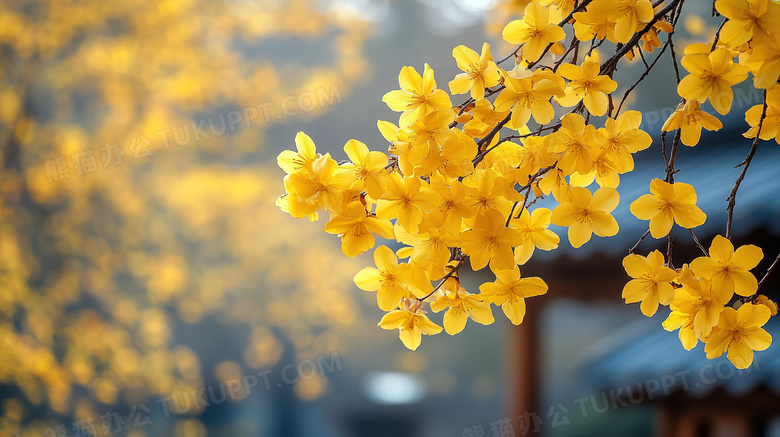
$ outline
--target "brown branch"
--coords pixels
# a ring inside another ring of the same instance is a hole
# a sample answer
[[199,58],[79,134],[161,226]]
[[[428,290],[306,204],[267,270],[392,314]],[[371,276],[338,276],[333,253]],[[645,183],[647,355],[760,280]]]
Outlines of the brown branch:
[[625,92],[617,109],[616,116],[619,115],[623,105],[632,91],[647,77],[660,59],[664,53],[666,49],[670,46],[671,40],[671,33],[666,42],[657,56],[651,64],[647,68],[635,83]]
[[743,166],[743,168],[739,176],[736,180],[729,195],[726,199],[728,203],[727,208],[727,224],[725,237],[730,240],[732,235],[732,231],[733,215],[736,202],[736,198],[738,190],[746,174],[754,156],[757,150],[758,145],[760,141],[760,136],[764,121],[766,117],[767,105],[767,93],[764,89],[763,98],[763,107],[757,130],[756,135],[748,155],[744,161],[736,167]]
[[576,37],[572,39],[572,41],[567,50],[561,57],[554,65],[552,69],[552,71],[556,72],[560,66],[564,61],[566,57],[573,49],[579,45],[579,41]]
[[662,131],[661,136],[662,149],[662,154],[664,161],[664,168],[668,168],[668,158],[667,153],[666,136],[667,132],[666,131]]
[[704,255],[708,257],[709,256],[708,252],[705,248],[700,242],[695,234],[692,229],[688,229],[695,243],[703,253]]
[[722,29],[725,24],[728,20],[729,19],[724,19],[721,23],[716,32],[715,35],[710,51],[714,51],[716,47],[719,40],[719,36]]
[[643,49],[638,47],[639,49],[639,55],[645,67],[649,69],[650,68],[648,64],[644,55],[644,51]]
[[522,48],[522,45],[518,45],[515,49],[515,50],[510,53],[496,62],[497,66],[514,56],[516,56],[517,52]]
[[[510,121],[511,117],[511,112],[500,122],[483,138],[477,142],[478,151],[482,149],[484,145],[488,144],[503,127]],[[498,144],[495,146],[484,150],[479,152],[472,161],[473,165],[476,167],[484,158],[486,154],[495,148]]]
[[633,254],[633,253],[647,236],[650,234],[650,230],[648,229],[639,239],[635,245],[628,250],[629,254]]
[[677,172],[674,168],[681,135],[681,130],[677,129],[673,142],[669,160],[666,169],[666,175],[665,180],[667,183],[674,184],[674,174]]
[[767,270],[765,274],[762,279],[758,282],[758,286],[757,289],[761,289],[760,288],[779,262],[780,262],[780,255],[779,253],[777,257]]
[[671,48],[670,52],[672,60],[674,72],[675,72],[675,78],[678,85],[681,80],[678,64],[677,57],[673,41],[672,34],[670,34],[668,38],[668,42]]
[[[523,206],[518,213],[515,219],[519,218],[525,208],[530,205],[527,204],[529,194],[534,182],[540,177],[546,175],[550,170],[554,169],[557,165],[557,160],[554,164],[545,168],[541,169],[529,178],[529,182],[515,191],[521,193],[526,190],[526,194],[523,196]],[[508,216],[507,221],[505,226],[509,226],[510,223],[513,218],[514,211],[516,207],[521,201],[518,201],[513,203],[512,207]]]
[[[455,108],[459,108],[457,116],[461,115],[469,108],[471,104],[476,103],[476,99],[469,97],[468,99],[459,105],[452,107]],[[485,88],[485,97],[491,96],[501,91],[506,88],[504,84],[500,84],[493,88]],[[453,120],[448,127],[453,128],[459,124],[457,120]]]
[[428,294],[421,298],[417,298],[418,302],[423,302],[435,293],[445,284],[447,280],[455,274],[463,265],[468,257],[461,254],[463,253],[459,251],[455,256],[459,258],[458,262],[455,266],[451,267],[449,272],[445,275],[433,290]]
[[653,26],[659,20],[677,7],[682,0],[674,0],[655,15],[653,19],[640,31],[634,34],[634,36],[624,45],[617,50],[616,53],[604,62],[600,70],[600,74],[611,76],[614,72],[620,59],[635,47],[640,41],[642,36],[648,32]]

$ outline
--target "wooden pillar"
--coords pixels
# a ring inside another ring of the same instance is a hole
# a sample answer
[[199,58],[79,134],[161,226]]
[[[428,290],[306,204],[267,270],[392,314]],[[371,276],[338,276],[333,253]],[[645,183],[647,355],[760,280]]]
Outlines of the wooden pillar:
[[714,423],[715,436],[751,437],[750,422],[748,415],[720,415],[716,417],[714,415],[711,419]]
[[[509,404],[510,414],[514,423],[518,423],[519,417],[523,417],[527,413],[536,413],[544,420],[546,411],[538,411],[541,389],[541,377],[540,366],[541,356],[539,336],[539,312],[543,307],[537,302],[533,302],[537,304],[529,308],[522,323],[518,327],[513,327],[510,331],[511,350],[508,355],[507,372],[510,378]],[[535,299],[542,300],[536,298],[526,300],[526,305]]]
[[662,405],[657,408],[654,436],[659,437],[674,437],[674,433],[679,419],[678,415],[674,408],[668,405]]

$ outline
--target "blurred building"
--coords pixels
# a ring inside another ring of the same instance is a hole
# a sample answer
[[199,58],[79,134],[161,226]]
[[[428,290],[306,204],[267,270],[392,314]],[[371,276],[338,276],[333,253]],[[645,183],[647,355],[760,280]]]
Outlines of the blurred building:
[[[509,376],[514,379],[513,413],[518,422],[530,413],[537,417],[542,435],[628,435],[706,437],[780,436],[780,354],[775,347],[757,353],[754,366],[739,372],[724,357],[707,361],[701,343],[690,352],[683,349],[676,332],[665,332],[660,325],[670,311],[662,306],[653,318],[642,317],[637,304],[619,306],[623,286],[630,279],[621,268],[621,260],[647,229],[647,222],[636,219],[628,210],[631,202],[649,191],[647,183],[654,177],[664,178],[664,164],[658,146],[636,155],[637,166],[632,173],[621,176],[621,204],[613,214],[622,228],[616,237],[608,238],[595,237],[576,252],[568,245],[565,232],[561,233],[561,247],[553,253],[540,253],[523,270],[524,276],[542,276],[551,289],[547,295],[527,300],[528,308],[524,323],[513,331],[513,364]],[[745,159],[751,142],[741,137],[741,128],[705,135],[695,150],[680,145],[675,180],[692,184],[699,194],[698,205],[709,215],[706,223],[693,231],[706,248],[714,236],[725,232],[727,196],[741,168],[734,167]],[[780,250],[780,200],[769,181],[775,180],[780,150],[775,143],[762,142],[738,193],[734,218],[734,245],[755,244],[764,250],[764,259],[753,272],[760,279]],[[687,230],[674,228],[674,264],[678,267],[701,255]],[[646,238],[636,251],[644,255],[656,248],[666,253],[666,240]],[[761,293],[778,300],[778,272],[774,273],[761,288]],[[780,338],[780,324],[773,320],[765,328],[776,338]],[[522,422],[516,432],[527,428]]]
[[[606,338],[591,363],[584,368],[583,376],[608,393],[608,405],[614,398],[616,404],[624,407],[643,402],[650,403],[656,411],[655,424],[655,436],[703,437],[718,436],[749,437],[777,436],[780,428],[780,351],[773,347],[757,354],[753,365],[746,370],[738,370],[724,357],[708,361],[700,346],[689,353],[670,340],[668,333],[642,322]],[[780,324],[775,318],[764,327],[775,339],[780,335]]]

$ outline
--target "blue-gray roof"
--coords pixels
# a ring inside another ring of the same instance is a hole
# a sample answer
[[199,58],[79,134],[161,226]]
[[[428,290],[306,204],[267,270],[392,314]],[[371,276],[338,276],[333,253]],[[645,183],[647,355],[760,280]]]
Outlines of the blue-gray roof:
[[[702,396],[718,388],[722,388],[735,397],[748,392],[764,384],[773,392],[780,395],[780,348],[774,347],[755,353],[754,365],[745,370],[737,370],[727,359],[725,354],[719,358],[710,361],[705,356],[703,343],[699,343],[693,350],[687,351],[683,348],[675,332],[667,332],[659,326],[663,316],[659,315],[651,319],[638,320],[605,339],[593,349],[581,367],[581,375],[597,390],[614,390],[621,387],[635,387],[641,383],[646,390],[654,384],[647,381],[662,381],[666,376],[668,391],[656,390],[655,400],[682,388],[693,396]],[[780,339],[780,321],[773,317],[764,328],[776,339]]]

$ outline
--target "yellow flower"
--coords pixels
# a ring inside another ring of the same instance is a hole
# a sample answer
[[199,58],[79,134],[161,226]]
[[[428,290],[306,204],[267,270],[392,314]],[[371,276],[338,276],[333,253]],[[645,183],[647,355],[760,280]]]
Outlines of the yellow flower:
[[437,147],[453,134],[448,126],[454,120],[454,113],[451,111],[434,111],[422,116],[417,119],[407,127],[401,129],[403,134],[412,144],[424,144],[428,146],[424,148],[425,151],[420,159],[425,158],[429,151]]
[[428,173],[436,171],[443,176],[451,178],[457,178],[466,176],[472,173],[474,169],[472,158],[477,154],[477,146],[473,139],[460,130],[454,129],[450,135],[441,143],[441,147],[435,147],[430,151],[428,156],[423,163],[426,167]]
[[316,147],[313,141],[308,135],[301,131],[296,134],[295,141],[297,153],[289,150],[285,150],[278,155],[277,160],[279,167],[289,174],[306,169],[310,170],[313,163],[317,158]]
[[674,297],[674,289],[670,283],[678,276],[675,271],[664,265],[664,256],[656,249],[646,257],[634,254],[627,255],[622,262],[627,273],[633,279],[624,286],[622,296],[627,303],[635,303],[641,301],[640,309],[645,316],[651,317],[656,313],[659,303],[663,305],[669,305]]
[[565,32],[558,25],[549,21],[549,10],[545,7],[537,3],[531,3],[527,4],[522,20],[514,20],[507,24],[502,33],[504,40],[512,44],[523,44],[522,53],[522,57],[529,62],[535,62],[540,58],[544,50],[547,45],[565,39]]
[[682,287],[675,290],[675,295],[670,307],[672,311],[668,318],[664,321],[663,327],[668,331],[680,328],[680,339],[684,347],[688,350],[692,349],[699,340],[703,340],[709,335],[713,327],[717,325],[720,313],[734,294],[720,288],[714,287],[709,279],[703,278],[699,280],[693,275],[692,269],[686,264],[678,276]]
[[694,316],[680,311],[672,311],[662,324],[663,328],[668,331],[679,329],[678,336],[683,346],[686,350],[692,350],[698,343],[699,337],[695,335],[693,326]]
[[705,346],[705,350],[708,360],[719,357],[728,350],[727,358],[739,369],[745,369],[753,363],[754,351],[763,351],[771,345],[772,339],[771,335],[761,327],[770,319],[770,309],[763,305],[756,305],[749,303],[745,303],[737,310],[730,308],[726,308],[721,312],[718,324],[710,336]]
[[452,120],[454,115],[452,111],[435,111],[424,115],[414,121],[407,127],[397,131],[397,141],[395,141],[391,153],[398,154],[398,163],[401,170],[406,176],[421,176],[431,172],[437,163],[430,161],[437,157],[440,145],[453,135],[448,126]]
[[[768,91],[766,100],[767,104],[766,114],[760,130],[759,138],[766,141],[773,139],[780,145],[780,85]],[[755,138],[758,131],[758,127],[763,109],[763,104],[761,105],[756,105],[746,111],[745,120],[752,127],[743,135],[747,138]]]
[[526,311],[525,298],[542,295],[546,293],[548,289],[547,284],[539,277],[522,278],[519,270],[516,266],[510,270],[504,270],[494,271],[496,277],[496,281],[492,283],[485,283],[479,286],[481,294],[487,300],[496,305],[501,305],[503,312],[513,324],[518,325],[522,323]]
[[386,314],[377,325],[381,328],[387,330],[399,329],[399,336],[405,347],[413,351],[417,349],[421,343],[421,334],[434,335],[440,333],[442,328],[431,321],[419,307],[416,301],[404,301],[404,307]]
[[[673,26],[669,22],[660,20],[653,24],[653,25],[648,32],[641,36],[644,43],[642,49],[650,53],[653,53],[654,47],[659,48],[662,46],[657,32],[662,31],[671,34],[674,30]],[[629,60],[633,59],[633,49],[627,56]]]
[[561,98],[555,97],[556,102],[565,107],[572,107],[582,101],[587,109],[592,115],[599,116],[606,114],[609,101],[607,95],[616,90],[618,83],[605,75],[599,75],[600,69],[600,63],[593,60],[585,60],[581,66],[565,63],[558,68],[558,74],[571,81],[567,84],[565,91],[566,95]]
[[511,123],[507,126],[513,129],[519,129],[527,123],[532,115],[539,125],[548,123],[554,118],[555,112],[549,100],[553,96],[563,97],[564,91],[560,86],[551,80],[537,74],[521,78],[506,76],[504,82],[506,89],[499,94],[494,103],[496,110],[500,112],[512,109]]
[[615,167],[612,159],[612,155],[606,149],[600,148],[591,149],[595,152],[593,155],[594,168],[596,171],[596,175],[595,180],[600,187],[606,187],[617,188],[619,184],[619,173]]
[[450,111],[452,105],[449,97],[445,91],[437,88],[433,70],[425,63],[423,77],[411,66],[402,67],[399,77],[400,90],[391,91],[385,94],[382,99],[392,111],[403,112],[399,122],[401,128],[407,127],[416,120],[424,115],[437,110]]
[[540,190],[545,195],[549,195],[552,193],[556,201],[565,201],[568,197],[569,191],[571,187],[569,183],[566,179],[566,174],[559,168],[555,166],[544,175],[541,180],[536,181],[533,186],[534,193],[538,195]]
[[603,147],[610,155],[614,167],[617,172],[622,174],[633,170],[634,164],[632,154],[645,149],[649,147],[652,142],[650,135],[639,129],[642,117],[641,113],[637,111],[626,111],[619,115],[617,119],[607,119],[604,128],[600,130],[600,138],[603,143]]
[[384,170],[388,162],[387,156],[383,153],[378,151],[369,151],[368,147],[362,142],[352,139],[345,144],[344,149],[352,163],[344,166],[344,168],[351,168],[354,170],[356,179],[354,187],[365,190],[368,195],[375,200],[379,199],[386,189],[385,175]]
[[573,186],[587,187],[595,180],[600,187],[616,188],[619,186],[620,178],[612,161],[612,155],[605,147],[604,142],[597,142],[591,145],[590,154],[593,170],[584,174],[577,172],[572,173],[570,177],[570,185]]
[[507,179],[497,175],[492,169],[482,169],[465,178],[463,182],[466,187],[467,205],[479,214],[485,214],[490,210],[499,211],[502,215],[506,216],[511,208],[512,202],[506,197],[506,186],[510,183]]
[[377,204],[376,214],[379,219],[390,219],[397,218],[397,223],[404,227],[408,232],[416,232],[426,210],[434,209],[438,204],[437,195],[426,186],[422,186],[421,180],[416,177],[410,177],[404,178],[394,171],[387,179],[387,191],[382,195]]
[[725,43],[731,46],[738,46],[755,38],[754,47],[761,45],[770,33],[776,33],[780,25],[780,6],[770,0],[716,0],[715,5],[716,10],[722,15],[728,19],[724,24],[720,32],[719,38]]
[[771,90],[776,87],[780,74],[780,35],[776,34],[771,36],[765,42],[759,45],[753,45],[752,50],[745,63],[754,76],[754,88]]
[[480,56],[473,50],[463,45],[460,45],[454,48],[452,54],[455,59],[458,66],[464,73],[457,74],[454,79],[448,83],[452,94],[463,94],[470,90],[472,99],[479,100],[484,98],[485,89],[496,85],[500,83],[500,76],[497,65],[493,61],[490,51],[490,45],[484,42]]
[[691,147],[697,145],[700,139],[702,128],[711,131],[716,131],[722,128],[722,123],[714,116],[700,109],[700,103],[696,100],[688,100],[680,104],[663,125],[662,132],[666,132],[680,128],[681,139],[682,143]]
[[735,250],[730,240],[718,235],[713,239],[709,252],[710,257],[697,257],[690,265],[691,269],[698,275],[712,280],[715,287],[722,288],[729,292],[734,292],[741,296],[753,296],[757,290],[757,279],[749,271],[757,266],[763,257],[762,249],[754,245],[744,245]]
[[617,42],[624,44],[628,42],[644,23],[650,22],[653,18],[653,7],[650,0],[595,0],[587,7],[588,13],[592,16],[602,16],[611,21],[615,22],[614,36]]
[[554,6],[558,9],[560,14],[563,16],[569,15],[575,6],[575,0],[539,0],[539,3],[545,6]]
[[359,255],[374,246],[375,242],[374,234],[382,238],[389,239],[394,238],[393,225],[387,220],[380,220],[368,214],[363,204],[358,201],[353,201],[343,211],[331,219],[325,226],[325,232],[333,234],[341,235],[342,241],[342,250],[345,255],[352,257]]
[[298,171],[287,175],[284,179],[284,187],[289,194],[287,206],[291,215],[297,218],[302,218],[314,212],[321,207],[331,210],[337,210],[342,203],[343,192],[351,187],[354,182],[353,173],[339,167],[335,160],[331,159],[330,154],[326,154],[316,159],[311,165],[311,170]]
[[758,295],[754,302],[768,307],[770,311],[772,316],[776,316],[778,312],[778,307],[777,303],[773,301],[764,295]]
[[[612,160],[612,156],[607,149],[600,146],[591,149],[591,156],[593,161],[594,175],[596,183],[601,187],[616,188],[619,186],[620,179],[618,173]],[[576,178],[574,173],[570,178],[573,185]]]
[[617,206],[619,202],[619,194],[614,188],[599,188],[592,196],[588,188],[574,187],[570,191],[569,199],[555,208],[552,213],[551,219],[552,223],[558,226],[567,226],[569,240],[573,247],[577,248],[589,241],[593,233],[602,237],[614,236],[619,230],[617,222],[610,214]]
[[[484,158],[476,168],[474,174],[464,179],[464,184],[475,185],[478,180],[483,177],[502,178],[506,180],[513,185],[522,181],[522,185],[527,184],[529,173],[524,173],[525,169],[519,169],[525,156],[523,145],[509,141],[505,141],[500,143],[489,153]],[[518,132],[528,133],[527,128]]]
[[524,208],[519,218],[511,220],[511,225],[519,231],[524,241],[515,248],[514,259],[516,264],[523,265],[530,259],[534,252],[535,248],[547,251],[557,248],[560,241],[559,236],[547,228],[550,224],[551,211],[546,208],[537,208],[532,212],[529,213],[528,208]]
[[724,48],[717,49],[708,54],[702,53],[698,47],[686,48],[686,54],[681,61],[681,65],[691,73],[682,79],[677,88],[678,94],[683,98],[696,100],[702,102],[709,98],[710,102],[717,112],[724,115],[729,112],[733,98],[732,86],[745,80],[749,74],[747,68],[739,64],[733,63],[733,56],[729,50]]
[[591,148],[596,145],[597,136],[595,126],[586,123],[581,114],[566,114],[561,120],[561,128],[555,133],[550,135],[551,139],[550,148],[552,152],[561,153],[558,165],[567,175],[576,171],[582,174],[587,174],[592,170],[593,162],[591,155]]
[[411,257],[411,261],[422,267],[426,272],[430,280],[436,280],[445,275],[445,267],[449,261],[451,253],[449,247],[456,247],[455,240],[451,235],[441,228],[429,227],[422,232],[422,228],[419,233],[410,233],[399,227],[395,231],[395,235],[398,241],[402,243],[413,247]]
[[506,228],[505,223],[506,219],[499,211],[489,210],[485,213],[477,216],[473,228],[463,233],[461,239],[462,249],[465,254],[469,255],[472,269],[477,272],[490,262],[492,270],[506,270],[515,267],[513,258],[512,247],[522,244],[522,237],[519,231],[513,228]]
[[[291,199],[297,204],[301,202],[294,193],[286,193],[281,195],[276,199],[275,204],[277,206],[284,212],[290,214],[290,210],[289,206]],[[305,215],[311,222],[316,222],[319,218],[319,214],[315,211]],[[303,207],[308,208],[311,206],[303,202]]]
[[523,140],[523,145],[519,150],[519,162],[517,176],[522,175],[525,177],[517,181],[525,184],[528,177],[541,169],[552,166],[556,161],[558,155],[552,152],[549,145],[553,139],[547,140],[547,137],[537,136],[531,136]]
[[461,181],[454,180],[448,185],[440,179],[433,178],[430,185],[431,189],[439,195],[441,202],[437,209],[431,210],[428,218],[433,226],[441,227],[451,235],[455,235],[459,234],[462,226],[463,218],[473,217],[476,213],[475,209],[468,207],[466,193],[466,188]]
[[706,220],[706,214],[696,206],[697,197],[694,189],[691,185],[679,182],[671,184],[656,178],[651,181],[650,188],[651,194],[645,194],[630,205],[630,211],[641,220],[650,220],[649,228],[653,238],[661,238],[670,232],[674,222],[682,227],[690,229],[702,225]]
[[444,329],[449,335],[454,335],[462,331],[465,327],[466,323],[469,318],[475,322],[485,325],[491,325],[495,320],[489,303],[481,301],[485,297],[481,295],[470,294],[462,287],[458,286],[458,290],[454,291],[445,290],[435,301],[431,303],[431,310],[437,313],[448,308],[443,318]]
[[377,291],[377,302],[380,309],[387,311],[397,308],[402,298],[415,296],[422,297],[431,291],[433,287],[421,271],[411,264],[405,263],[399,264],[397,258],[391,249],[383,245],[374,250],[374,260],[376,267],[366,267],[362,269],[354,276],[353,281],[363,291]]
[[589,41],[593,39],[600,40],[607,39],[611,41],[615,41],[614,33],[615,23],[609,20],[603,15],[587,12],[576,12],[572,15],[575,21],[573,25],[575,36],[579,41]]
[[509,113],[509,108],[505,111],[496,111],[492,103],[487,98],[476,102],[470,112],[472,117],[463,127],[463,131],[471,137],[483,137]]

